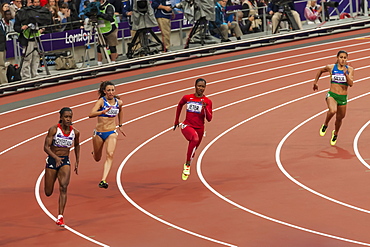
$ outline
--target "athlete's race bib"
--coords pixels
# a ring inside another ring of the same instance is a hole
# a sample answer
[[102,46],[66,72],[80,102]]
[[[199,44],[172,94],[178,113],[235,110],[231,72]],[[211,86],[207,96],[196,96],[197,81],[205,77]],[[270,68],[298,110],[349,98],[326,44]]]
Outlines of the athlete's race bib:
[[346,79],[345,75],[332,75],[332,81],[335,82],[342,83],[346,83]]
[[107,111],[106,115],[115,116],[119,113],[119,109],[115,108],[110,108],[108,112]]
[[191,101],[187,102],[187,110],[188,112],[201,113],[202,109],[202,102],[196,102]]

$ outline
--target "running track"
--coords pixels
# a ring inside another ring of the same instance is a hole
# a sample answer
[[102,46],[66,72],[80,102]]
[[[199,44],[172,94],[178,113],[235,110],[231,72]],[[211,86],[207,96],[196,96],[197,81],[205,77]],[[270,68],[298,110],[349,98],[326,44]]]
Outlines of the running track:
[[[8,96],[0,98],[0,129],[1,133],[0,154],[1,187],[0,246],[6,246],[204,246],[246,246],[250,247],[311,246],[370,246],[370,181],[368,144],[370,140],[369,120],[370,38],[361,30],[323,37],[184,61],[80,81]],[[81,130],[81,158],[79,175],[72,174],[65,213],[66,229],[57,227],[53,218],[57,212],[58,189],[49,199],[43,195],[43,170],[45,157],[43,143],[47,129],[58,121],[58,110],[69,105],[74,111],[75,128]],[[108,179],[110,186],[107,191],[97,187],[102,172],[102,162],[96,163],[91,156],[92,145],[90,139],[96,120],[86,118],[97,98],[96,87],[103,80],[113,80],[124,102],[126,138],[119,137],[114,164]],[[185,182],[180,179],[187,144],[180,132],[171,130],[175,113],[175,106],[182,95],[194,92],[193,83],[200,76],[208,81],[206,93],[214,103],[214,119],[206,128],[206,136],[197,152],[190,178]],[[350,63],[355,69],[355,85],[349,89],[350,104],[335,148],[328,143],[334,120],[329,127],[327,136],[319,137],[318,130],[324,119],[326,107],[324,97],[329,85],[327,76],[319,80],[319,92],[312,92],[312,82],[318,68],[335,62],[336,52],[341,49],[348,50]]]

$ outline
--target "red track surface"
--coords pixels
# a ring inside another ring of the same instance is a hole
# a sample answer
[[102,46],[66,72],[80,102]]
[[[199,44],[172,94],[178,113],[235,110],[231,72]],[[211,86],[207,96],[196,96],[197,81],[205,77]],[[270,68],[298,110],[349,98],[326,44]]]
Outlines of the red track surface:
[[[68,229],[58,228],[40,207],[35,197],[40,192],[43,205],[55,216],[57,211],[58,190],[48,199],[43,194],[43,180],[40,189],[35,192],[38,178],[43,171],[45,156],[42,147],[47,129],[58,121],[57,111],[64,106],[73,107],[75,127],[81,131],[81,140],[89,140],[97,119],[86,119],[97,97],[96,91],[37,105],[0,115],[1,140],[0,149],[1,193],[0,246],[94,246],[98,245],[121,246],[269,246],[370,246],[370,198],[370,182],[368,169],[355,154],[354,145],[358,145],[359,154],[365,159],[369,158],[368,147],[370,136],[369,128],[365,128],[356,141],[355,136],[367,122],[370,96],[357,97],[369,92],[369,39],[353,39],[310,47],[309,41],[326,41],[324,37],[271,46],[275,48],[307,42],[305,48],[258,56],[252,58],[197,68],[195,63],[268,49],[266,47],[169,64],[72,83],[0,98],[0,103],[4,104],[99,82],[194,63],[194,69],[135,82],[118,85],[116,89],[128,106],[124,108],[126,121],[136,120],[125,125],[127,138],[119,137],[114,164],[108,179],[110,186],[107,191],[97,187],[102,171],[102,162],[96,163],[91,156],[92,145],[90,140],[81,146],[80,175],[73,174],[69,188],[65,219]],[[196,77],[203,77],[208,81],[206,93],[214,102],[214,119],[207,127],[207,134],[197,152],[190,178],[185,182],[180,179],[187,143],[179,131],[166,131],[141,147],[136,148],[159,133],[171,127],[174,119],[175,107],[182,95],[193,92],[193,84]],[[341,49],[348,50],[350,63],[355,69],[355,84],[349,91],[350,104],[335,148],[329,144],[333,120],[325,137],[318,136],[318,129],[324,119],[324,112],[303,124],[308,119],[326,109],[324,98],[329,85],[328,78],[322,78],[319,83],[319,93],[313,94],[312,82],[318,68],[335,62],[336,52]],[[71,228],[99,243],[94,243],[68,230]],[[366,31],[366,30],[325,37],[332,38]],[[161,84],[168,84],[134,92],[130,91]],[[20,124],[16,124],[44,114],[48,115]],[[245,120],[245,122],[226,133],[230,128]],[[131,201],[147,214],[132,206]],[[117,172],[119,178],[115,184]]]

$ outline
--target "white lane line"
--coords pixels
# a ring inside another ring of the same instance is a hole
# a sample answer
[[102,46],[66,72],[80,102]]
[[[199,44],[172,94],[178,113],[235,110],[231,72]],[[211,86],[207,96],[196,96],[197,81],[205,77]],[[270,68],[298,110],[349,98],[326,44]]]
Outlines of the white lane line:
[[[274,107],[253,116],[247,119],[242,121],[223,132],[211,141],[201,152],[197,161],[197,172],[200,179],[205,186],[206,187],[219,198],[236,207],[247,212],[257,216],[274,222],[280,224],[300,230],[323,236],[343,241],[362,245],[366,246],[370,246],[370,243],[367,243],[345,238],[325,233],[302,227],[279,220],[259,213],[242,206],[225,197],[208,184],[209,183],[205,180],[201,170],[201,163],[204,155],[207,150],[218,140],[225,135],[239,126],[249,121],[267,113],[287,105],[301,100],[312,96],[322,92],[326,92],[326,89],[318,92],[302,97],[295,99],[280,105]],[[370,94],[370,92],[361,96],[354,98],[355,99]],[[314,117],[321,114],[326,111],[322,111],[314,116]],[[367,77],[362,80],[368,79]]]
[[370,169],[370,165],[363,159],[358,149],[358,144],[359,138],[364,130],[370,123],[370,121],[369,121],[364,125],[362,126],[356,135],[354,139],[354,143],[353,145],[354,151],[356,156],[363,165],[368,169]]
[[[261,65],[267,63],[280,61],[285,59],[289,59],[318,53],[315,51],[286,57],[282,57],[278,59],[264,61],[245,65],[224,70],[220,70],[204,74],[201,76],[213,75],[219,73],[224,73],[228,71],[237,70],[244,68]],[[162,86],[178,82],[187,80],[198,77],[198,75],[167,82],[158,84],[142,88],[119,94],[121,96]],[[194,70],[200,68],[204,68],[219,65],[231,62],[219,62],[221,63],[194,68],[189,69],[166,74],[132,81],[118,84],[115,86],[122,86],[131,83],[152,79],[171,74]],[[5,126],[0,128],[0,131],[15,126],[53,114],[59,111],[54,111],[31,118],[12,124]],[[0,113],[0,117],[3,114],[21,110],[30,107],[36,106],[42,104],[53,102],[61,98],[57,98],[52,100],[30,105],[12,110],[6,112]],[[88,90],[90,91],[83,92],[68,96],[62,97],[62,99],[80,95],[92,92],[97,90]],[[95,100],[72,106],[70,108],[75,108],[89,104],[95,102]],[[366,42],[362,43],[351,44],[343,47],[349,47],[365,44],[370,42]],[[322,52],[334,50],[338,50],[338,47],[334,47],[322,50]],[[333,57],[333,56],[322,57],[311,61],[320,60]],[[251,58],[266,56],[265,54],[252,57]],[[351,52],[354,53],[361,52],[365,50],[362,50]],[[244,60],[248,58],[245,58],[235,60],[236,61]],[[270,55],[278,52],[267,54]],[[282,66],[279,68],[283,68],[286,66]],[[306,63],[310,61],[305,61]],[[256,73],[261,73],[260,71]]]

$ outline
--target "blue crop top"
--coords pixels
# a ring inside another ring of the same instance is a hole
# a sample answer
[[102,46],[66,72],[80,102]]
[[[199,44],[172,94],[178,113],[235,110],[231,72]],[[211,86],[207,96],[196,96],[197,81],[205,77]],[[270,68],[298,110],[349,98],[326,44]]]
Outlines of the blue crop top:
[[108,109],[110,110],[104,114],[99,115],[99,117],[116,117],[119,112],[119,106],[118,101],[115,97],[115,104],[111,106],[105,97],[102,97],[104,102],[103,105],[98,111],[102,111]]
[[[331,75],[331,83],[334,83],[344,85],[348,85],[346,77],[343,71],[344,70],[339,70],[337,64],[335,64],[332,70]],[[345,67],[348,69],[348,68],[347,64]],[[348,70],[347,73],[348,75]]]

